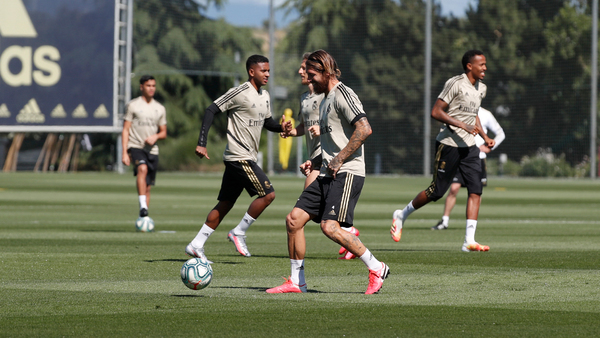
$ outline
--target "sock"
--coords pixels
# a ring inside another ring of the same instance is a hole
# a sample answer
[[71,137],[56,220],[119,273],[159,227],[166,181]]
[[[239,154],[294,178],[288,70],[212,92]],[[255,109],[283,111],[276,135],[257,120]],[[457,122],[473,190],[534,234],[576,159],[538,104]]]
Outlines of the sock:
[[369,250],[370,249],[366,249],[365,253],[361,256],[360,255],[360,259],[365,263],[369,270],[375,270],[375,271],[379,270],[383,267],[382,266],[381,262],[376,259]]
[[250,226],[254,223],[255,219],[251,217],[247,212],[244,216],[238,225],[233,229],[233,233],[236,235],[245,235],[246,232]]
[[305,282],[304,267],[304,260],[298,260],[290,259],[291,265],[291,273],[290,278],[294,284],[299,285],[303,285],[307,282]]
[[412,200],[411,201],[404,209],[403,209],[401,214],[402,220],[406,220],[408,216],[414,212],[416,210],[413,205]]
[[140,210],[146,208],[144,209],[148,209],[147,202],[147,196],[145,195],[140,195],[138,196],[139,200],[139,206]]
[[467,219],[466,224],[466,229],[465,242],[469,244],[475,243],[474,237],[476,232],[477,220]]
[[204,245],[206,241],[215,230],[214,230],[208,226],[209,225],[204,224],[201,229],[191,243],[195,248],[202,248]]
[[356,235],[358,231],[355,227],[351,226],[352,227],[340,227],[344,230],[352,234]]
[[442,222],[444,226],[448,227],[449,223],[449,216],[442,216]]

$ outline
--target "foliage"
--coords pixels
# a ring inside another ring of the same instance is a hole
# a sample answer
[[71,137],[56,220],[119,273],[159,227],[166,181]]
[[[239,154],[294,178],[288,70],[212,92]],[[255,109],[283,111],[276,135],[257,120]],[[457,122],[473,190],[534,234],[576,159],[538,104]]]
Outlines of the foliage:
[[[488,71],[484,82],[488,85],[488,95],[482,104],[494,112],[508,136],[502,149],[513,159],[533,154],[538,147],[551,148],[572,165],[580,162],[587,152],[589,139],[589,80],[590,20],[589,9],[584,1],[542,0],[511,0],[503,1],[481,0],[468,10],[465,18],[443,17],[438,7],[433,11],[432,104],[447,78],[462,72],[459,60],[467,49],[481,49],[487,57]],[[288,0],[283,6],[301,12],[301,18],[290,27],[288,35],[279,47],[286,58],[316,49],[325,49],[335,57],[342,71],[342,80],[357,92],[363,103],[374,132],[366,144],[368,157],[381,153],[388,155],[384,162],[383,172],[420,173],[419,159],[423,157],[421,144],[414,141],[423,140],[423,94],[425,5],[423,1],[374,0],[370,1],[336,0],[332,1]],[[432,137],[436,134],[437,121],[432,121]],[[374,163],[371,157],[366,164]]]
[[[194,154],[194,150],[205,109],[237,81],[245,81],[245,64],[236,61],[236,54],[244,58],[260,51],[260,41],[252,37],[250,29],[234,27],[221,20],[211,20],[202,15],[211,2],[221,6],[223,0],[209,0],[202,3],[190,0],[163,1],[159,0],[135,1],[134,22],[134,80],[132,85],[134,89],[134,96],[139,94],[137,79],[144,74],[153,74],[157,80],[157,91],[155,98],[165,105],[167,112],[168,138],[158,144],[163,150],[161,156],[166,156],[165,152],[177,152],[169,158],[175,161],[164,165],[170,169],[191,168],[198,163]],[[226,117],[221,113],[215,119],[209,135],[209,147],[216,146],[226,131]],[[191,148],[179,150],[180,144]]]

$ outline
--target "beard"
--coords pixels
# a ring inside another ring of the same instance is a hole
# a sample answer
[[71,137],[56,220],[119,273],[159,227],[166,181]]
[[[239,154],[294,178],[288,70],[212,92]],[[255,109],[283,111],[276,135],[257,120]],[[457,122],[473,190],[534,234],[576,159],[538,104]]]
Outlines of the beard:
[[327,85],[326,83],[312,82],[311,82],[313,85],[313,91],[314,89],[315,93],[320,94],[325,92]]

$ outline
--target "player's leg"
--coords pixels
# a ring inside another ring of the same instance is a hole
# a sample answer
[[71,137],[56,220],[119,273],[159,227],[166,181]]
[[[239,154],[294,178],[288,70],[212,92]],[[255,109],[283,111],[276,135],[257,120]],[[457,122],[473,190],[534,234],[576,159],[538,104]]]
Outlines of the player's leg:
[[[148,154],[144,152],[144,154],[146,157],[146,165],[140,165],[143,167],[141,171],[143,174],[138,173],[138,180],[137,184],[143,186],[145,183],[145,202],[144,207],[141,206],[142,204],[140,200],[140,215],[148,216],[149,205],[150,203],[151,189],[153,185],[155,185],[156,174],[158,166],[158,155]],[[141,182],[141,177],[145,177],[145,182]]]
[[146,164],[141,164],[137,166],[136,185],[138,193],[139,207],[140,213],[140,217],[148,216],[148,203],[147,188],[146,177],[148,172],[148,168]]
[[343,247],[348,251],[360,258],[369,270],[369,283],[366,294],[370,294],[377,293],[382,286],[384,279],[389,275],[389,268],[385,263],[381,262],[370,252],[356,235],[342,229],[342,224],[346,227],[350,227],[353,225],[354,213],[355,208],[361,193],[365,178],[361,176],[357,176],[347,173],[338,173],[335,179],[323,179],[323,185],[324,207],[322,212],[321,229],[326,236]]
[[397,209],[393,214],[393,220],[390,232],[392,239],[397,242],[401,239],[403,225],[410,214],[432,201],[436,201],[443,197],[450,186],[458,168],[459,158],[457,148],[444,145],[436,141],[436,158],[434,166],[434,174],[433,179],[429,187],[425,190],[418,193],[417,196],[402,209]]
[[290,277],[282,285],[272,288],[266,290],[267,293],[294,293],[307,292],[307,289],[304,272],[304,260],[306,249],[306,242],[304,234],[304,228],[307,222],[312,219],[320,220],[320,213],[322,209],[320,204],[321,198],[321,190],[319,181],[313,181],[313,183],[303,191],[292,211],[286,216],[286,226],[288,238],[288,247],[291,269]]
[[460,169],[468,190],[468,196],[466,212],[466,225],[465,240],[461,249],[466,252],[473,251],[488,251],[490,246],[481,245],[475,241],[475,234],[477,226],[479,209],[480,207],[482,190],[481,173],[481,162],[479,158],[479,153],[477,147],[471,147],[468,154],[461,162]]
[[451,184],[448,194],[445,201],[444,208],[444,212],[441,220],[436,225],[431,228],[433,230],[444,230],[448,228],[449,224],[449,220],[451,212],[456,203],[457,196],[461,186],[461,184],[456,182]]
[[243,186],[238,183],[235,176],[235,169],[227,162],[225,162],[225,171],[223,175],[221,187],[218,198],[219,202],[217,204],[209,213],[206,218],[205,222],[193,240],[186,246],[185,251],[188,255],[206,259],[204,252],[204,246],[207,240],[217,228],[225,217],[233,207],[237,199],[243,190]]
[[[343,256],[339,257],[338,258],[338,259],[342,259],[349,260],[356,258],[356,255],[355,255],[342,246],[339,250],[338,254]],[[343,227],[342,225],[342,229],[358,237],[360,233],[358,229],[357,230],[354,226],[348,227]]]
[[236,170],[236,178],[243,186],[251,196],[259,195],[250,205],[242,219],[237,226],[228,233],[228,239],[234,244],[237,251],[242,255],[247,257],[251,256],[246,244],[246,232],[249,228],[268,206],[272,203],[275,198],[275,191],[270,181],[262,169],[254,161],[239,161],[231,163]]

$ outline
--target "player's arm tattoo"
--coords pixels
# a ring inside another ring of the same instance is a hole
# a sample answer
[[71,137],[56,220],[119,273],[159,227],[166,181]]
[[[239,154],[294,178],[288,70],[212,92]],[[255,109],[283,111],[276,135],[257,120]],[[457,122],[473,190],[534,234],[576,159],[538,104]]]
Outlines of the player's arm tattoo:
[[372,134],[372,130],[370,125],[366,117],[361,117],[355,124],[355,129],[348,143],[329,164],[329,166],[332,170],[337,171],[348,157],[361,147],[367,138]]

